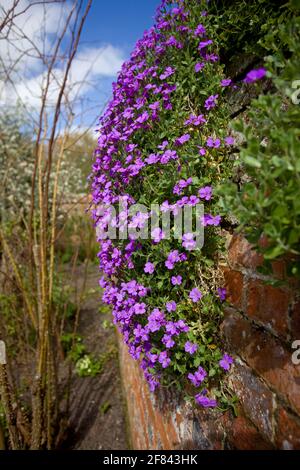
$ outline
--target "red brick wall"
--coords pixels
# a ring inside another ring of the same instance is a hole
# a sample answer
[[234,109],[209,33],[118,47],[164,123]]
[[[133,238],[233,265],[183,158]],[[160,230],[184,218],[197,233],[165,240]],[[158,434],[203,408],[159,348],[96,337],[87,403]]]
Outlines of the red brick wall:
[[[228,253],[228,262],[224,269],[226,285],[229,295],[230,306],[226,309],[222,330],[226,350],[235,356],[235,364],[228,377],[228,381],[239,399],[238,417],[234,417],[232,412],[221,413],[211,410],[195,409],[184,403],[176,393],[159,391],[156,395],[150,394],[137,365],[128,355],[120,341],[120,362],[128,410],[128,416],[133,449],[215,449],[300,449],[300,366],[293,365],[291,344],[294,339],[300,339],[300,306],[299,287],[291,280],[288,285],[272,286],[264,282],[267,278],[259,274],[256,269],[261,262],[260,256],[252,251],[248,243],[239,236],[233,236],[229,242]],[[285,264],[277,261],[273,266],[273,278],[279,280],[285,279]]]

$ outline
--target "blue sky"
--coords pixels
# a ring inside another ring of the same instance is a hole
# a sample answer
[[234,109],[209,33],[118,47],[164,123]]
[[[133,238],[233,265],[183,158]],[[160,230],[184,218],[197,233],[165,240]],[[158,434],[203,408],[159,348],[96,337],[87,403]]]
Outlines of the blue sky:
[[141,36],[144,30],[150,27],[153,23],[153,19],[156,8],[159,4],[161,0],[93,0],[92,6],[83,32],[82,39],[83,42],[101,44],[108,43],[118,47],[124,48],[125,51],[130,52],[135,43]]
[[[94,122],[101,113],[111,94],[111,85],[124,60],[128,58],[136,42],[153,23],[156,9],[161,0],[93,0],[91,9],[87,17],[82,34],[81,41],[70,71],[66,93],[69,102],[73,103],[72,110],[76,116],[72,128],[95,126]],[[61,2],[32,2],[32,0],[19,0],[16,9],[17,16],[13,27],[7,31],[11,41],[0,41],[0,55],[9,70],[13,66],[13,87],[9,81],[0,90],[0,105],[15,106],[20,100],[32,115],[38,114],[41,104],[41,98],[45,80],[45,64],[42,59],[44,53],[50,56],[55,49],[55,45],[71,10],[72,0]],[[65,62],[57,62],[52,72],[52,81],[49,87],[47,105],[50,113],[56,101],[59,89],[57,84],[62,83],[64,72]],[[64,45],[67,50],[71,37],[68,33],[59,50],[62,57],[64,56]],[[14,5],[14,0],[5,0],[5,6],[8,11]],[[19,32],[24,32],[24,38]],[[62,118],[62,128],[65,122]]]
[[[93,0],[92,6],[90,11],[82,34],[81,43],[81,48],[90,47],[101,47],[106,45],[110,45],[120,50],[123,60],[128,58],[136,42],[142,35],[144,31],[153,25],[156,8],[160,4],[160,0]],[[100,75],[96,77],[95,89],[90,91],[87,96],[91,106],[99,104],[99,114],[103,107],[111,93],[111,84],[114,80],[116,76],[102,76]],[[97,109],[85,112],[85,119],[87,125],[96,117]]]

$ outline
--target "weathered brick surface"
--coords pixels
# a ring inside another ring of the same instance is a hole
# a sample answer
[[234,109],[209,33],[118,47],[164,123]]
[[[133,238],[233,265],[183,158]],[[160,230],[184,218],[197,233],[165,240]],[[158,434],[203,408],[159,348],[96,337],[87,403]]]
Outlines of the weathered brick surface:
[[128,409],[128,416],[131,433],[132,447],[136,449],[255,449],[260,450],[273,449],[300,449],[300,365],[293,364],[291,344],[293,340],[300,339],[300,309],[299,284],[286,278],[286,267],[283,261],[273,263],[273,276],[277,279],[285,279],[286,283],[277,287],[264,283],[264,277],[255,270],[261,263],[262,259],[241,236],[233,236],[229,242],[228,255],[228,265],[223,269],[228,296],[228,305],[221,328],[225,349],[235,357],[235,364],[228,377],[228,382],[239,399],[238,414],[237,418],[230,410],[223,414],[215,410],[194,409],[183,401],[177,394],[161,391],[154,395],[150,393],[137,364],[129,357],[123,344],[120,343],[120,361]]
[[252,370],[243,363],[239,361],[235,365],[231,373],[231,383],[232,387],[239,399],[244,412],[255,425],[263,437],[272,442],[274,436],[273,417],[276,404],[274,395],[252,371]]
[[245,312],[248,316],[265,324],[265,326],[284,336],[288,334],[288,310],[290,299],[290,292],[281,288],[276,288],[270,285],[263,284],[263,281],[257,280],[250,280],[247,287],[247,302]]
[[234,306],[238,309],[242,309],[243,299],[243,284],[244,276],[238,271],[231,270],[227,268],[224,269],[225,285],[226,289],[228,293],[228,301]]
[[252,249],[251,245],[247,241],[247,240],[240,235],[232,235],[228,250],[228,263],[231,268],[235,269],[239,269],[240,267],[251,268],[256,268],[262,264],[263,257]]
[[283,408],[280,408],[278,412],[277,425],[276,443],[278,448],[285,450],[300,450],[300,421],[296,416],[292,415]]
[[295,340],[300,339],[300,298],[296,300],[295,300],[292,306],[291,307],[290,331],[292,340]]
[[293,364],[291,358],[292,352],[287,350],[282,343],[268,333],[253,327],[249,321],[236,312],[229,310],[222,326],[222,330],[229,348],[241,357],[267,384],[272,389],[296,411],[300,414],[300,367]]
[[246,417],[242,408],[240,407],[238,411],[238,416],[231,419],[230,426],[227,427],[227,440],[228,446],[230,449],[249,450],[247,449],[264,450],[271,450],[275,447],[267,440],[265,440],[261,434],[248,417]]

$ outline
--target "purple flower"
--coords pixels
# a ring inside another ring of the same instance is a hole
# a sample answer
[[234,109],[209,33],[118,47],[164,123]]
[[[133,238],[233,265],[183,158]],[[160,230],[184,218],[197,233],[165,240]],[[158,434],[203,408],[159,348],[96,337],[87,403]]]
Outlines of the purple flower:
[[204,199],[208,201],[211,199],[212,195],[212,190],[211,186],[206,186],[204,187],[199,189],[198,193],[200,198]]
[[219,60],[219,56],[216,54],[205,54],[205,60],[211,62],[217,62]]
[[165,323],[165,314],[162,312],[157,308],[156,307],[151,313],[148,318],[148,324],[146,325],[146,329],[151,332],[155,332],[160,330],[160,329]]
[[196,379],[194,375],[195,374],[189,373],[188,376],[188,378],[192,384],[196,387],[198,387],[200,385],[198,381]]
[[194,250],[196,247],[196,242],[194,239],[194,234],[192,233],[185,233],[182,238],[183,242],[182,244],[185,249],[189,251]]
[[144,314],[146,311],[146,304],[142,302],[143,303],[136,303],[133,307],[135,314]]
[[204,68],[205,64],[206,63],[201,62],[197,63],[196,62],[194,69],[197,74],[199,72]]
[[144,267],[144,272],[146,273],[153,274],[153,273],[155,269],[155,268],[154,264],[150,262],[146,262],[145,266]]
[[160,156],[152,153],[153,154],[151,154],[145,159],[146,163],[150,165],[150,164],[154,164],[158,162],[160,160]]
[[161,74],[159,78],[162,80],[166,79],[167,78],[175,73],[175,68],[174,70],[171,66],[167,67],[163,73]]
[[178,275],[179,276],[172,276],[171,281],[172,285],[181,285],[182,281],[182,276]]
[[221,301],[222,301],[226,300],[226,296],[227,292],[226,293],[226,288],[218,288],[217,291],[217,293]]
[[198,46],[198,48],[200,51],[213,43],[213,41],[209,39],[210,40],[201,41]]
[[167,331],[170,335],[174,335],[178,334],[177,328],[175,323],[170,321],[166,325],[166,333]]
[[185,344],[185,352],[187,352],[192,355],[196,352],[198,348],[197,344],[193,343],[189,341],[188,340]]
[[209,214],[204,214],[204,216],[202,218],[202,222],[203,226],[213,225],[216,226],[220,225],[221,220],[221,216],[219,215],[213,216]]
[[155,364],[156,363],[158,359],[158,355],[156,354],[151,353],[147,353],[147,357],[152,364]]
[[136,122],[140,123],[141,124],[145,122],[149,119],[149,115],[147,111],[143,112],[136,120]]
[[199,147],[199,153],[202,157],[203,156],[206,154],[206,150],[202,147]]
[[197,394],[196,396],[195,394],[195,399],[196,403],[206,408],[211,407],[215,407],[217,406],[217,402],[215,399],[211,399],[201,394]]
[[164,344],[167,349],[168,349],[172,348],[175,344],[175,341],[171,338],[173,337],[167,334],[165,334],[162,339],[162,343]]
[[182,194],[184,188],[185,188],[192,184],[193,181],[192,178],[188,178],[187,180],[182,179],[175,185],[173,189],[173,193],[178,195]]
[[195,303],[196,303],[201,299],[202,295],[202,294],[198,288],[194,288],[190,291],[189,296],[189,298]]
[[207,375],[206,371],[200,366],[194,374],[190,373],[188,374],[188,378],[192,383],[195,387],[199,387],[204,380]]
[[147,341],[149,340],[149,336],[145,329],[139,323],[136,328],[135,328],[133,332],[135,336],[137,339],[141,339],[143,341]]
[[166,310],[169,312],[176,311],[177,305],[175,301],[170,301],[166,303]]
[[160,107],[160,102],[158,101],[155,102],[149,105],[149,108],[153,110],[158,110]]
[[182,332],[183,332],[187,333],[189,330],[189,326],[187,325],[186,324],[183,320],[178,320],[175,325],[176,325],[177,328]]
[[234,145],[235,142],[233,137],[232,136],[229,136],[225,137],[224,141],[226,146]]
[[233,358],[227,354],[224,354],[220,361],[219,362],[220,367],[222,367],[225,371],[229,371],[230,368],[233,363]]
[[220,84],[222,87],[226,87],[231,85],[232,81],[231,79],[225,79],[221,80]]
[[247,74],[243,81],[246,83],[251,83],[261,79],[265,77],[266,73],[266,69],[262,67],[263,68],[255,69],[254,69],[247,73]]
[[175,151],[170,150],[166,150],[163,154],[160,159],[160,162],[163,164],[165,164],[169,162],[169,160],[178,158],[177,152]]
[[206,143],[207,146],[211,148],[216,148],[220,147],[221,142],[219,138],[213,139],[212,137],[208,137]]
[[205,102],[204,106],[208,111],[216,106],[216,102],[218,98],[219,95],[217,93],[216,95],[212,95],[207,98]]
[[170,211],[170,205],[168,201],[167,200],[165,201],[161,204],[161,208],[160,206],[162,212],[164,213]]
[[190,114],[189,118],[184,122],[185,126],[188,125],[193,125],[198,126],[205,123],[207,121],[201,113],[199,116],[192,114]]
[[204,26],[201,24],[199,24],[195,30],[194,33],[195,36],[202,36],[206,34],[206,30]]
[[177,144],[175,145],[182,145],[188,141],[190,140],[190,134],[185,134],[180,137],[176,139],[175,143]]
[[174,264],[178,261],[180,261],[179,255],[178,254],[178,250],[173,250],[173,251],[169,253],[167,260],[165,262],[165,266],[170,270],[172,270],[174,268]]
[[164,368],[168,367],[171,361],[169,357],[168,358],[168,353],[165,351],[164,351],[160,353],[159,356],[158,360],[162,366]]
[[165,263],[165,267],[166,265],[167,269],[171,270],[174,269],[174,265],[170,260],[166,260]]
[[199,198],[196,196],[192,195],[192,197],[191,195],[187,204],[190,206],[194,206],[198,204],[199,202]]
[[159,243],[165,236],[164,232],[158,227],[154,229],[153,229],[151,233],[151,236],[153,240],[155,243]]
[[168,146],[169,142],[165,140],[165,141],[162,142],[162,144],[158,145],[158,148],[162,150],[163,150]]

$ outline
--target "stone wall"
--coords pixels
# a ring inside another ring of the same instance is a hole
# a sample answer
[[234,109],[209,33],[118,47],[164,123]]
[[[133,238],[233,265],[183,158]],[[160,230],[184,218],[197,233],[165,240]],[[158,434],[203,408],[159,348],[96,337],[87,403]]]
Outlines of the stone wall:
[[[220,413],[214,410],[194,409],[183,401],[181,397],[175,392],[160,391],[155,394],[150,394],[137,364],[128,355],[125,347],[120,343],[120,362],[127,404],[132,449],[300,449],[300,365],[293,365],[291,343],[296,339],[300,339],[300,305],[299,286],[293,280],[275,287],[265,282],[268,278],[258,273],[257,268],[261,262],[261,257],[253,251],[245,239],[239,236],[232,236],[228,243],[228,261],[224,269],[229,304],[221,328],[226,350],[235,356],[235,364],[228,377],[229,384],[239,398],[238,417],[234,416],[232,412]],[[286,280],[285,263],[281,261],[273,263],[273,278],[279,281]]]

